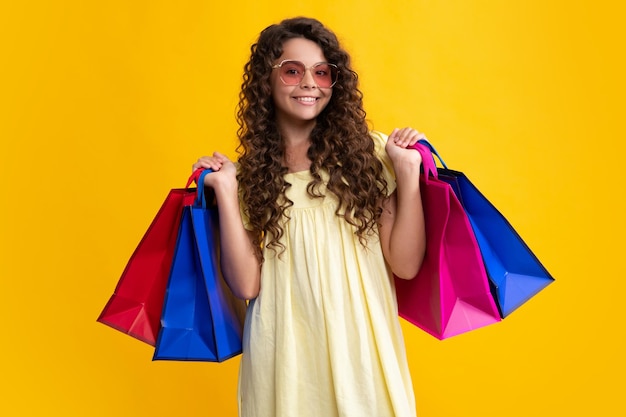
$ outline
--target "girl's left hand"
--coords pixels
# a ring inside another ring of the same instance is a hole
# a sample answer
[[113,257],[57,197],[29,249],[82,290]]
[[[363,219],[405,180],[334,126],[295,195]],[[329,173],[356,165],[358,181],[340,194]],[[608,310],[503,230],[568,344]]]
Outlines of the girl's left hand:
[[419,132],[415,129],[408,127],[400,129],[396,128],[390,134],[385,148],[387,153],[394,164],[394,165],[406,163],[419,166],[421,163],[421,158],[420,153],[413,149],[406,149],[414,144],[419,140],[426,139],[425,134]]

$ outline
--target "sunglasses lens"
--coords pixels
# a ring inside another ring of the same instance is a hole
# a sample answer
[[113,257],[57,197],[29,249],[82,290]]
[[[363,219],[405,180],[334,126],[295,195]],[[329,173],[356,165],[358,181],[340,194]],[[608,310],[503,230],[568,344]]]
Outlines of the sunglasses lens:
[[286,61],[281,64],[280,70],[280,74],[282,79],[285,84],[290,85],[298,85],[302,80],[304,75],[305,69],[304,65],[300,62],[296,61]]
[[335,67],[331,65],[325,63],[321,63],[314,66],[311,70],[314,78],[316,82],[319,86],[323,88],[327,88],[333,85],[336,80],[337,75],[337,71]]
[[[280,67],[280,77],[286,85],[299,85],[303,80],[306,68],[302,62],[296,61],[283,61]],[[338,72],[336,67],[327,63],[319,63],[310,68],[310,70],[315,82],[319,87],[328,88],[332,86],[337,80],[337,74]]]

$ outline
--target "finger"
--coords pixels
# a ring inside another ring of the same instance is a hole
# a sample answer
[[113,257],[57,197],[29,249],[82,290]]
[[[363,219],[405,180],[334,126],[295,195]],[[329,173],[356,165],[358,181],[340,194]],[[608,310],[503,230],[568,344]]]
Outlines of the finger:
[[223,166],[222,162],[219,161],[215,159],[211,159],[207,164],[205,167],[214,171],[219,171],[222,167]]
[[398,133],[398,138],[396,142],[397,145],[401,147],[405,148],[411,144],[413,135],[414,135],[415,130],[407,127],[400,129]]
[[192,170],[203,169],[211,169],[215,171],[219,170],[223,164],[214,157],[200,157],[197,162],[192,165]]
[[426,135],[424,133],[420,132],[418,132],[416,136],[416,141],[414,142],[417,142],[421,140],[427,140]]
[[230,162],[230,159],[225,155],[219,152],[214,152],[213,157],[222,164],[226,162]]
[[196,171],[197,170],[203,168],[203,165],[201,161],[199,160],[193,164],[192,165],[192,172]]
[[420,140],[426,139],[426,138],[425,134],[417,131],[414,128],[408,138],[408,145],[406,146],[411,146],[418,142]]
[[394,143],[399,146],[404,148],[405,147],[406,147],[409,141],[410,130],[407,129],[409,128],[400,128],[402,129],[397,129],[396,137],[395,138]]
[[411,128],[407,128],[407,134],[406,139],[408,140],[410,144],[414,144],[416,142],[420,140],[426,139],[426,137],[424,133],[418,131],[418,130]]
[[394,128],[392,132],[389,135],[389,140],[391,140],[393,142],[397,141],[399,129],[398,128]]

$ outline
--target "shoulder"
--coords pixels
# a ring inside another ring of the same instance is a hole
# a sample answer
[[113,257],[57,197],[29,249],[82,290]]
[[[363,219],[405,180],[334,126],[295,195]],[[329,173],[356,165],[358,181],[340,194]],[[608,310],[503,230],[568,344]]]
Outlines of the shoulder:
[[385,147],[389,136],[381,132],[372,130],[370,134],[375,146],[375,153],[377,157],[381,162],[383,166],[383,176],[387,182],[388,186],[388,192],[389,194],[394,191],[396,187],[395,180],[395,175],[392,162],[387,153]]
[[389,136],[379,131],[373,130],[371,131],[370,132],[370,136],[374,142],[376,148],[376,152],[377,154],[384,150],[386,144]]
[[388,135],[381,132],[372,130],[370,132],[370,136],[374,143],[375,149],[375,153],[379,160],[385,165],[391,167],[391,162],[389,158],[385,149],[388,138]]

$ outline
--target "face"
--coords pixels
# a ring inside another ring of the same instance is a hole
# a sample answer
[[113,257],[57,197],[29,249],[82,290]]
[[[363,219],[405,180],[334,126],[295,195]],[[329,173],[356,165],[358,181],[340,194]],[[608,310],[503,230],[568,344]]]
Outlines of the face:
[[[332,87],[326,88],[320,87],[313,74],[317,72],[318,78],[322,73],[320,67],[308,69],[319,62],[327,62],[322,50],[315,42],[302,38],[296,38],[286,41],[283,45],[283,53],[273,64],[279,64],[285,60],[300,61],[307,68],[304,72],[304,76],[298,85],[286,85],[280,78],[281,73],[287,74],[283,71],[290,71],[286,67],[273,69],[270,80],[273,100],[276,108],[277,120],[280,127],[296,126],[314,122],[317,117],[329,102],[332,94]],[[286,75],[284,79],[291,83]]]

